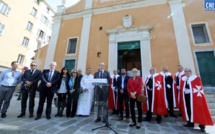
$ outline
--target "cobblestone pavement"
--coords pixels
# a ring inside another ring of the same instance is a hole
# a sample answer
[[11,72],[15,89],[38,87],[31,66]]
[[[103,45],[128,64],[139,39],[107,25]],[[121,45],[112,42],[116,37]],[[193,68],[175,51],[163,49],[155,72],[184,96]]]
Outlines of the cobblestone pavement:
[[[56,108],[53,104],[52,111],[52,116],[51,120],[47,120],[43,114],[42,119],[35,121],[34,118],[28,118],[28,114],[22,118],[16,118],[20,113],[21,102],[16,100],[18,96],[14,96],[11,101],[11,104],[8,110],[7,115],[5,119],[0,118],[0,134],[114,134],[111,130],[107,128],[103,128],[98,130],[92,131],[92,129],[103,125],[105,124],[100,123],[94,123],[95,115],[92,115],[88,117],[84,117],[66,118],[67,117],[57,118],[53,116],[56,114]],[[182,122],[181,117],[177,118],[178,119],[167,117],[169,118],[163,118],[162,124],[157,124],[155,120],[148,122],[142,122],[141,129],[131,128],[127,125],[129,124],[124,121],[116,121],[117,116],[111,115],[109,120],[111,127],[115,130],[120,134],[124,134],[128,133],[135,134],[194,134],[201,133],[197,124],[194,129],[190,128],[186,128],[182,126],[186,122]],[[215,134],[215,126],[206,126],[206,132],[210,134]],[[36,98],[36,105],[35,109],[37,109],[38,98]]]

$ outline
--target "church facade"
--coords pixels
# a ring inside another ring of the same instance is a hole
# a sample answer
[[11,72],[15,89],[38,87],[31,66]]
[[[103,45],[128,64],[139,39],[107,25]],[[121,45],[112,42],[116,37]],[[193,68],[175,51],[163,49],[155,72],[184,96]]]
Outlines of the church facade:
[[49,45],[43,50],[38,50],[35,57],[39,62],[41,69],[47,68],[51,61],[57,61],[59,71],[64,65],[71,69],[76,68],[80,68],[84,71],[87,67],[91,67],[94,73],[97,71],[100,62],[105,62],[107,70],[111,72],[116,69],[120,72],[120,68],[126,68],[129,74],[132,68],[135,67],[139,70],[139,74],[145,79],[149,72],[150,67],[155,67],[159,73],[163,66],[167,66],[170,72],[175,73],[179,64],[185,67],[192,69],[193,73],[201,76],[203,83],[205,87],[215,87],[215,27],[214,23],[215,12],[204,11],[204,1],[200,0],[114,0],[80,0],[77,4],[71,7],[65,8],[64,5],[58,6],[58,10],[54,20],[53,34]]

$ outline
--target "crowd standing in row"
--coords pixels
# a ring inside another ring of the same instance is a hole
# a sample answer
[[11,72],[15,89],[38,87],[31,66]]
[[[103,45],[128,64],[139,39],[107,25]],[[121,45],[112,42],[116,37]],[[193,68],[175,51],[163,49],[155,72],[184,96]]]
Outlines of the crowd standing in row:
[[[66,108],[66,118],[77,116],[75,115],[89,116],[94,106],[94,101],[97,101],[98,105],[99,105],[97,114],[96,123],[100,121],[107,122],[108,108],[113,110],[113,114],[119,115],[117,121],[122,121],[124,116],[124,108],[125,110],[126,123],[130,123],[130,114],[131,112],[132,123],[128,126],[132,127],[135,126],[139,130],[142,121],[151,121],[152,113],[157,115],[157,123],[161,123],[162,119],[162,116],[168,117],[169,116],[177,118],[177,117],[174,113],[174,108],[179,108],[182,115],[183,120],[187,121],[186,127],[194,127],[194,123],[199,124],[200,130],[205,133],[205,125],[213,125],[213,123],[205,97],[201,80],[198,76],[192,74],[192,72],[189,68],[183,69],[182,65],[178,65],[178,71],[175,75],[175,77],[169,72],[167,67],[163,67],[162,72],[156,74],[156,69],[152,67],[149,72],[149,74],[144,83],[140,76],[137,76],[138,72],[136,68],[132,68],[132,77],[127,76],[126,69],[122,68],[120,76],[115,69],[112,76],[109,72],[104,70],[106,64],[102,63],[99,64],[98,72],[96,72],[94,76],[91,73],[91,68],[86,68],[86,75],[82,76],[80,68],[78,71],[74,69],[70,72],[67,67],[62,68],[61,72],[55,70],[57,64],[53,61],[50,65],[50,69],[45,69],[42,73],[39,69],[38,71],[36,62],[31,63],[31,68],[25,71],[24,74],[17,70],[19,64],[15,61],[11,63],[12,68],[2,72],[0,76],[0,103],[1,117],[5,119],[7,110],[10,104],[11,99],[16,86],[22,81],[21,91],[22,95],[21,106],[21,113],[18,118],[25,116],[26,112],[27,99],[29,98],[29,118],[34,118],[35,95],[37,90],[39,93],[39,103],[35,120],[37,120],[41,118],[45,101],[47,100],[47,103],[45,113],[47,119],[51,119],[51,114],[52,102],[55,92],[58,97],[56,117],[62,117],[65,106]],[[88,81],[93,79],[107,79],[109,86],[103,86],[94,85]],[[147,101],[144,105],[136,99],[142,94],[147,97]],[[135,105],[136,103],[138,114],[138,118],[136,122],[135,109]],[[146,117],[142,120],[142,111],[146,111]]]

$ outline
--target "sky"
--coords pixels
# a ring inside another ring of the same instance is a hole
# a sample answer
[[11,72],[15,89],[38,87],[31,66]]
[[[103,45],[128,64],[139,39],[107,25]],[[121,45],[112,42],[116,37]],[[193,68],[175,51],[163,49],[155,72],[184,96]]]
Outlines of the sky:
[[[57,6],[61,5],[62,1],[63,0],[45,0],[53,9],[56,13],[57,7]],[[69,7],[75,4],[79,1],[81,0],[66,0],[66,5],[64,6]]]

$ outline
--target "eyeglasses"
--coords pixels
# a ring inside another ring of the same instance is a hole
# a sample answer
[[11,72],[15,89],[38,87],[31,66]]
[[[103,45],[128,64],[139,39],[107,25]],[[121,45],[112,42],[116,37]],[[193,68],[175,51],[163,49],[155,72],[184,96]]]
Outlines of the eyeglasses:
[[30,65],[33,66],[37,66],[35,65]]

